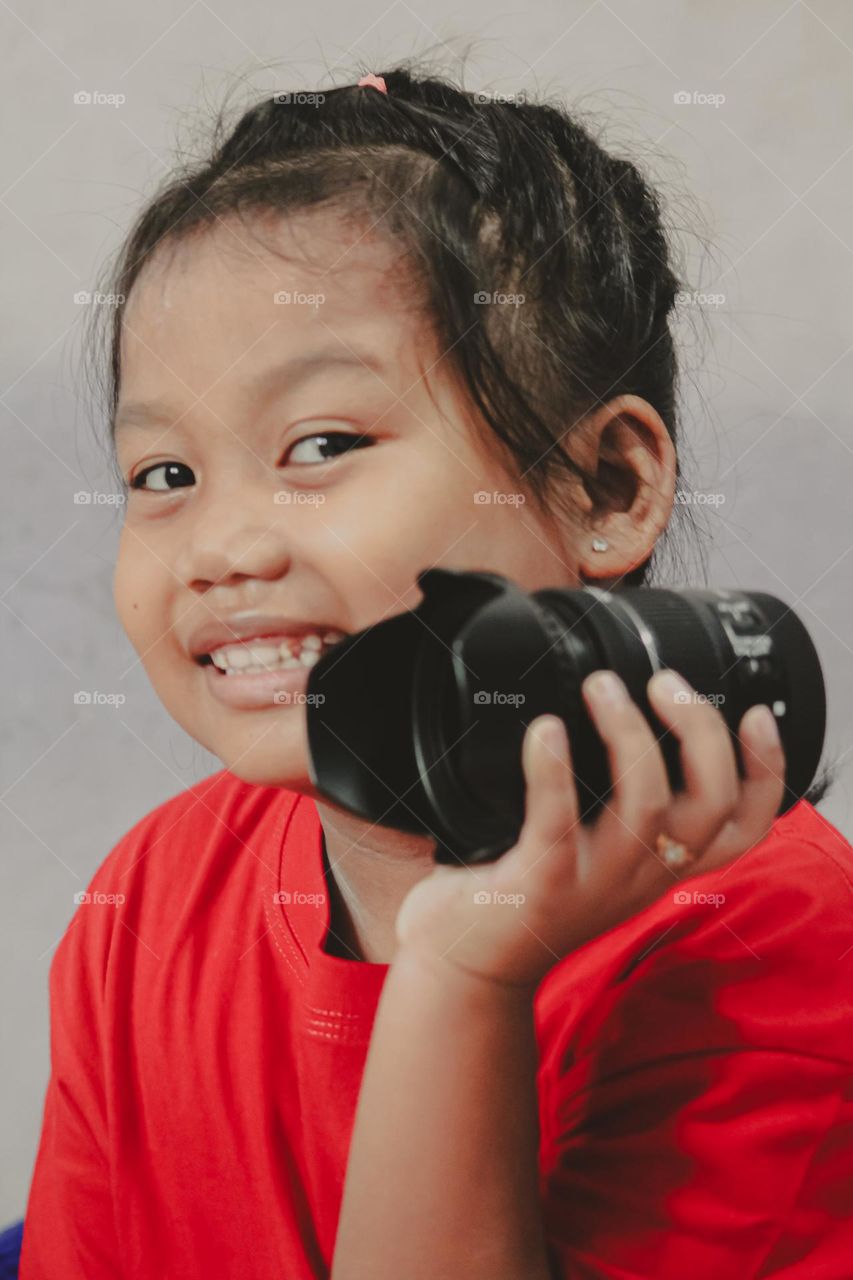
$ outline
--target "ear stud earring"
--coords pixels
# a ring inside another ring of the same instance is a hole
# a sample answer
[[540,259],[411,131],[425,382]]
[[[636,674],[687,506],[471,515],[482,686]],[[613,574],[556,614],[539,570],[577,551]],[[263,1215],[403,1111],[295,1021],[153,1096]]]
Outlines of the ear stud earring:
[[609,548],[609,544],[607,540],[600,537],[594,537],[592,540],[592,550],[601,552],[605,551]]

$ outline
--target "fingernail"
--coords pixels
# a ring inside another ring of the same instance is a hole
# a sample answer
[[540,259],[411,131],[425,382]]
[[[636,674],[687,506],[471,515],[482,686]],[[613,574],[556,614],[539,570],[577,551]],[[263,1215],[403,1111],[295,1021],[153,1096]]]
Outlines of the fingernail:
[[673,670],[667,669],[655,674],[653,682],[663,693],[674,697],[680,694],[690,693],[690,687],[680,674]]
[[594,700],[614,704],[627,701],[629,694],[622,680],[615,672],[608,670],[602,670],[594,673],[586,680],[585,687]]
[[564,724],[559,717],[549,716],[540,722],[536,731],[541,742],[557,756],[565,756],[566,736]]
[[762,703],[753,713],[753,727],[761,741],[768,746],[774,746],[780,744],[780,736],[777,721],[769,706]]

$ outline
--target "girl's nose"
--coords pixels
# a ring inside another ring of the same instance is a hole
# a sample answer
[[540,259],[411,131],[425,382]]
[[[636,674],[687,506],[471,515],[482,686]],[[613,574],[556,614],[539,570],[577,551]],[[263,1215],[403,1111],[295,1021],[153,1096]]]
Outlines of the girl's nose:
[[292,557],[290,542],[281,518],[272,512],[267,522],[240,509],[228,513],[209,511],[188,534],[176,555],[175,571],[183,583],[196,591],[205,591],[215,584],[244,581],[253,578],[272,580],[282,577],[288,572]]

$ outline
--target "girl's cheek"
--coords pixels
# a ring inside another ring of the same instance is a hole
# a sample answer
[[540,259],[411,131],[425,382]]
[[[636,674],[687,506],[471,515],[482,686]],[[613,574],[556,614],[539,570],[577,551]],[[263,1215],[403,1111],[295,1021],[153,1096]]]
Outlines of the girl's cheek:
[[157,587],[157,575],[151,570],[152,557],[141,548],[132,546],[124,536],[116,562],[113,583],[113,593],[115,608],[121,624],[132,643],[137,647],[142,643],[149,642],[149,633],[158,634],[157,627],[164,630],[163,613],[165,606],[161,588]]

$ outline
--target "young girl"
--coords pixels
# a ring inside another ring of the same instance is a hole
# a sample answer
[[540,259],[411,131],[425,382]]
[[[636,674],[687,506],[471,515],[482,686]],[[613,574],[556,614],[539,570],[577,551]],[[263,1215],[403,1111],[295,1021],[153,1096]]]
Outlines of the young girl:
[[52,1070],[24,1232],[22,1280],[210,1280],[543,1280],[550,1278],[842,1280],[853,1259],[851,846],[814,809],[820,787],[779,818],[785,762],[769,709],[753,707],[738,726],[747,772],[741,781],[721,713],[661,672],[648,685],[655,709],[680,740],[687,787],[671,795],[662,756],[647,723],[613,672],[586,678],[582,695],[607,745],[615,791],[593,827],[579,826],[569,744],[555,716],[537,717],[524,736],[525,823],[517,845],[488,866],[435,867],[432,841],[368,823],[322,799],[309,780],[304,693],[308,668],[323,647],[419,603],[416,575],[428,566],[500,572],[526,588],[641,585],[672,511],[678,468],[671,310],[677,286],[655,196],[632,163],[614,158],[558,108],[487,100],[402,67],[320,95],[279,95],[250,109],[202,167],[180,175],[146,207],[123,248],[109,292],[119,295],[111,350],[111,425],[126,506],[114,586],[119,617],[165,707],[225,767],[145,815],[117,844],[93,878],[50,967]]

